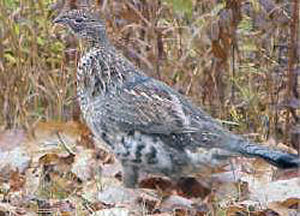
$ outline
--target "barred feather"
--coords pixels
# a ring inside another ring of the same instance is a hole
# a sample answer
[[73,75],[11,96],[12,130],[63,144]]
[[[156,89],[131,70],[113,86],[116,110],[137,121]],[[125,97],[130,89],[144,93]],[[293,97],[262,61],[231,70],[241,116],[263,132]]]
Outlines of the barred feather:
[[104,22],[98,19],[96,15],[81,11],[70,11],[59,16],[55,21],[65,24],[71,28],[76,35],[85,40],[90,47],[80,60],[77,71],[78,88],[77,92],[84,119],[97,137],[104,140],[109,147],[114,151],[118,159],[122,162],[124,170],[124,183],[129,187],[135,187],[139,170],[154,173],[161,173],[175,178],[207,168],[215,167],[225,163],[229,157],[240,155],[262,158],[274,165],[283,168],[298,167],[300,163],[298,156],[270,149],[248,141],[227,131],[215,120],[199,108],[195,107],[190,101],[162,82],[146,76],[112,46],[106,36]]

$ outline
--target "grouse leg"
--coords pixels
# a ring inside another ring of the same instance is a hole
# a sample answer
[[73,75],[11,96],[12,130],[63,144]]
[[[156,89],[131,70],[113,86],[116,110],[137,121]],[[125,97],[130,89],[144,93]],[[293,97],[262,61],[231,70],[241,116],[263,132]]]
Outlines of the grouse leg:
[[137,185],[138,181],[139,173],[139,168],[137,166],[131,165],[126,164],[122,163],[123,171],[122,176],[123,174],[123,182],[125,186],[125,187],[132,188],[133,188]]

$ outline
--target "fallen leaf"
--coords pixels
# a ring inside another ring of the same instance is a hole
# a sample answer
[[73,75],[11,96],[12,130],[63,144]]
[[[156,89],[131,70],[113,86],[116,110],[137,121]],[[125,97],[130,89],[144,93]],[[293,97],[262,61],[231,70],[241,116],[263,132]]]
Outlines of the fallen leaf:
[[10,171],[20,170],[18,171],[22,173],[29,167],[29,166],[31,162],[31,158],[28,153],[25,147],[26,146],[19,146],[7,151],[0,151],[0,175],[7,176],[5,177],[9,176]]
[[111,208],[109,209],[104,209],[93,213],[92,216],[128,216],[130,215],[130,211],[128,209],[124,208]]
[[131,189],[120,187],[108,187],[108,188],[102,191],[98,192],[97,199],[98,200],[105,203],[112,204],[118,204],[122,203],[123,204],[134,205],[135,201],[138,200],[139,196],[140,196],[135,189]]
[[19,147],[25,141],[26,135],[24,130],[3,130],[5,131],[0,131],[0,152],[5,152],[13,150],[15,147]]
[[10,187],[11,191],[19,191],[24,185],[26,181],[26,179],[24,175],[22,174],[17,170],[12,172],[11,171],[10,177],[9,184],[10,182]]
[[251,193],[250,195],[250,199],[260,201],[258,202],[265,203],[280,201],[283,201],[289,198],[300,198],[300,179],[298,178],[294,178],[292,179],[286,180],[282,180],[271,182],[267,184],[262,184],[252,185],[252,188],[250,188]]
[[176,195],[172,195],[163,200],[163,201],[161,205],[161,210],[164,211],[169,211],[178,208],[192,209],[193,203],[192,201],[186,198]]

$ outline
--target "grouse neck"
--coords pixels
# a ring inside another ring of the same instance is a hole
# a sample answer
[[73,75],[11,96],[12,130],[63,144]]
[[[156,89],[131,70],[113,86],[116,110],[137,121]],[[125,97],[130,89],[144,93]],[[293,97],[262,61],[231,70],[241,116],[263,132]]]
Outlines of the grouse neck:
[[107,37],[105,30],[100,30],[98,31],[91,31],[88,37],[87,37],[83,40],[86,41],[88,49],[89,48],[109,47],[112,45]]
[[108,49],[106,50],[112,49],[114,50],[115,49],[113,45],[112,45],[108,39],[99,38],[98,40],[92,39],[94,40],[83,40],[85,46],[87,51],[94,49]]

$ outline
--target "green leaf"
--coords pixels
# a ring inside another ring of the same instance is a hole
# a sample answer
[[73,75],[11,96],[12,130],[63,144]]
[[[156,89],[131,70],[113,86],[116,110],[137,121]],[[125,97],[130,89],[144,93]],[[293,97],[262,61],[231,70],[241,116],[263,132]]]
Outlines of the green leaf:
[[57,53],[61,53],[63,51],[64,47],[64,46],[61,42],[57,41],[58,42],[52,43],[50,48],[52,52]]
[[193,1],[191,0],[165,0],[168,4],[173,6],[173,10],[176,12],[183,13],[187,14],[189,17],[192,13],[193,5]]
[[9,7],[10,9],[15,8],[19,6],[19,2],[15,0],[4,0],[4,5]]
[[37,37],[37,41],[38,45],[42,46],[46,43],[45,42],[44,38],[40,37]]
[[18,61],[17,60],[11,53],[6,53],[5,52],[4,57],[6,60],[7,61],[10,63],[14,64]]
[[252,19],[249,17],[245,15],[243,15],[242,19],[239,24],[238,27],[238,29],[244,31],[244,32],[248,32],[252,31],[253,27],[252,23]]
[[14,23],[13,28],[15,35],[19,35],[20,33],[20,25],[19,24],[15,24]]

